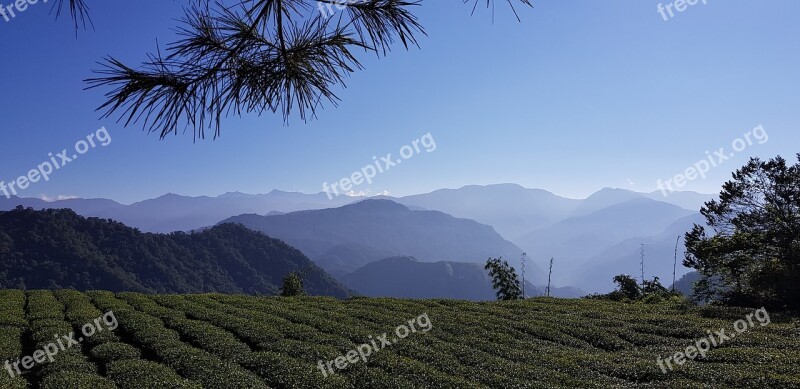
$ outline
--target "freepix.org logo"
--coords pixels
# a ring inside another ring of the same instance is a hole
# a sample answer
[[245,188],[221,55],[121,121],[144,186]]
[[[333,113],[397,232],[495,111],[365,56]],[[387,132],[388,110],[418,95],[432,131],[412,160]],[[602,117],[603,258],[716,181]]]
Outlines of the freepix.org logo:
[[74,146],[74,152],[70,153],[66,148],[60,152],[48,154],[49,160],[43,162],[35,168],[28,171],[28,173],[8,182],[0,180],[0,192],[10,199],[12,195],[17,196],[19,191],[27,189],[31,184],[36,183],[42,180],[46,182],[50,180],[50,176],[56,171],[62,168],[67,164],[76,160],[79,156],[84,154],[98,146],[104,147],[110,144],[112,140],[110,135],[104,126],[95,132],[90,134],[84,139],[77,141]]
[[317,6],[321,14],[325,19],[335,14],[334,8],[337,10],[342,11],[352,4],[356,4],[356,0],[331,0],[327,1],[318,1]]
[[768,142],[769,136],[763,126],[759,125],[743,135],[744,136],[735,139],[731,144],[732,151],[728,151],[725,147],[721,147],[712,153],[706,150],[706,158],[702,159],[671,178],[664,180],[660,179],[655,184],[665,197],[686,185],[686,184],[699,178],[705,179],[710,170],[724,164],[727,160],[731,159],[748,147],[756,143],[760,145]]
[[71,332],[66,335],[54,335],[54,340],[40,349],[36,350],[31,354],[13,362],[8,360],[4,362],[4,367],[11,377],[19,376],[23,374],[23,370],[31,370],[37,365],[54,362],[58,354],[73,347],[79,347],[84,340],[106,330],[113,331],[117,329],[119,325],[118,321],[113,311],[108,311],[105,314],[82,326],[80,334],[84,336],[76,338],[75,332]]
[[14,18],[16,18],[17,14],[26,11],[30,5],[34,5],[40,2],[45,3],[49,0],[17,0],[9,5],[5,5],[0,2],[0,15],[6,22],[10,22]]
[[372,184],[373,180],[379,173],[383,173],[411,158],[424,150],[428,153],[435,151],[437,147],[436,142],[431,133],[429,132],[423,136],[400,148],[399,152],[400,158],[394,159],[391,152],[380,158],[376,156],[372,156],[374,163],[365,166],[346,177],[344,177],[329,185],[328,182],[323,182],[322,187],[323,191],[331,201],[335,197],[345,193],[347,195],[354,194],[353,188],[364,183]]
[[693,6],[699,3],[706,5],[708,4],[708,0],[675,0],[674,2],[668,3],[667,2],[666,6],[662,3],[658,3],[657,10],[662,17],[664,21],[668,21],[676,16],[676,12],[681,13],[687,10],[689,6]]

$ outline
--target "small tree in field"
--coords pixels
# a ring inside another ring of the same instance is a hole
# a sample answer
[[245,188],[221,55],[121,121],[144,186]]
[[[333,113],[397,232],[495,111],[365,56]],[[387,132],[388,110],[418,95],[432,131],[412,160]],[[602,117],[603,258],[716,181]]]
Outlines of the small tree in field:
[[514,300],[523,298],[521,284],[514,268],[509,265],[507,261],[504,261],[500,258],[489,258],[484,268],[489,270],[489,274],[492,279],[493,288],[495,289],[498,300]]
[[642,297],[642,291],[636,280],[630,276],[625,274],[621,274],[614,277],[613,280],[618,286],[616,293],[627,299],[632,300],[636,300]]
[[304,289],[303,280],[301,276],[296,272],[292,272],[283,277],[283,285],[281,289],[281,296],[286,297],[303,296],[306,294]]
[[651,280],[644,280],[641,285],[632,276],[625,274],[621,274],[614,277],[613,280],[617,285],[617,289],[607,294],[597,294],[589,296],[586,298],[595,299],[628,302],[634,302],[657,303],[679,296],[679,293],[671,292],[662,285],[658,277]]
[[642,293],[645,295],[649,295],[664,296],[669,295],[672,293],[660,283],[659,277],[655,277],[652,281],[647,280],[643,281]]

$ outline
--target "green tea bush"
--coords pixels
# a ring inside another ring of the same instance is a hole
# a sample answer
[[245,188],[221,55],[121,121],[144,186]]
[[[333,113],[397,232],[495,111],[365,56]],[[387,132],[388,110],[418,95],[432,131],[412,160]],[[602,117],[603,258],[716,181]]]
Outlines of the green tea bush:
[[254,354],[242,364],[250,370],[255,372],[265,379],[268,384],[273,387],[296,388],[348,388],[347,379],[340,375],[329,375],[325,377],[320,370],[310,363],[303,363],[298,360],[277,353],[267,352],[259,352]]
[[2,373],[4,374],[0,374],[0,388],[7,389],[28,389],[28,382],[24,378],[18,377],[12,377],[6,373]]
[[[91,324],[95,325],[95,320],[102,317],[105,313],[95,307],[88,296],[80,292],[72,290],[62,290],[54,292],[55,297],[65,306],[65,315],[66,321],[71,323],[76,334],[81,332],[82,327],[87,324]],[[110,342],[115,342],[119,340],[117,336],[112,331],[108,329],[104,322],[100,320],[100,330],[96,331],[92,336],[85,339],[88,344],[92,346],[98,345]]]
[[245,370],[240,366],[231,362],[223,361],[207,352],[187,345],[172,344],[168,347],[160,348],[156,346],[156,352],[162,362],[171,367],[183,376],[200,383],[209,388],[233,387],[238,388],[264,388],[264,382],[254,374]]
[[183,378],[167,367],[156,362],[132,359],[115,361],[110,363],[107,368],[108,377],[121,389],[136,389],[140,388],[157,389],[201,389],[204,387],[198,383],[194,383]]
[[170,322],[170,327],[174,329],[181,334],[182,338],[199,347],[225,360],[237,362],[248,355],[251,351],[250,347],[240,341],[230,333],[206,322],[194,320],[181,319]]
[[25,315],[25,311],[26,297],[24,292],[16,290],[0,290],[0,326],[11,326],[24,327],[28,324]]
[[[21,356],[22,352],[22,341],[23,331],[18,327],[0,327],[0,363],[6,360],[12,360]],[[0,374],[4,374],[1,370]]]
[[165,306],[182,311],[188,317],[199,320],[207,321],[216,326],[229,331],[251,346],[255,347],[260,344],[268,344],[284,338],[280,331],[266,323],[252,320],[230,314],[208,306],[208,305],[219,304],[210,300],[205,296],[187,296],[184,300],[183,296],[155,296],[154,300]]
[[[683,306],[680,302],[640,303],[629,304],[603,300],[537,298],[504,303],[445,300],[410,300],[362,298],[343,301],[327,298],[301,297],[289,299],[211,294],[193,295],[149,295],[129,293],[58,291],[0,292],[0,358],[12,359],[54,341],[54,335],[63,336],[83,325],[112,309],[120,325],[111,336],[99,336],[58,354],[54,363],[38,364],[32,371],[14,379],[0,374],[0,388],[54,387],[185,388],[410,388],[417,387],[458,388],[509,387],[653,388],[756,387],[800,388],[800,338],[796,322],[778,312],[770,312],[772,323],[754,328],[719,347],[666,373],[662,372],[655,359],[674,355],[711,331],[727,328],[753,311],[733,308]],[[395,328],[426,312],[433,326],[429,332],[413,334],[326,377],[316,363],[327,362],[384,333],[393,341]]]
[[41,389],[115,389],[118,387],[106,378],[91,374],[69,371],[62,371],[48,376],[43,379],[40,386]]
[[129,344],[114,342],[109,342],[92,348],[90,352],[93,358],[100,360],[107,364],[116,361],[134,359],[139,359],[141,356],[141,352],[135,347]]
[[29,321],[48,319],[62,320],[64,317],[64,306],[55,297],[52,292],[40,290],[27,291],[28,310],[27,317]]

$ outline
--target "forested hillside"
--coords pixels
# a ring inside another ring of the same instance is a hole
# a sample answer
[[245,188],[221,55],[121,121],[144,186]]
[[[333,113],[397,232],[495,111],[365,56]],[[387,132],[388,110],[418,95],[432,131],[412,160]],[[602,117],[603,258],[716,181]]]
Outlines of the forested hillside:
[[19,208],[8,212],[0,212],[0,287],[29,288],[73,288],[81,290],[99,289],[115,291],[130,291],[174,293],[212,292],[231,293],[276,294],[283,278],[290,271],[304,271],[305,287],[310,294],[343,297],[348,296],[348,291],[299,251],[283,242],[234,224],[220,225],[202,232],[162,234],[144,233],[114,221],[82,217],[70,210],[37,210]]

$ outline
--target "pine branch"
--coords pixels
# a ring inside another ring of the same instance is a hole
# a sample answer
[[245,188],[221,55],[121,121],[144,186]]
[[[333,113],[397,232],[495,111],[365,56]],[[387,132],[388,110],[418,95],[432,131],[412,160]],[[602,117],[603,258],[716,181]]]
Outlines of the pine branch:
[[[334,91],[337,87],[346,88],[345,78],[362,67],[352,50],[363,50],[385,56],[398,40],[406,49],[418,45],[417,35],[426,33],[410,9],[421,4],[421,0],[322,0],[319,7],[312,6],[313,0],[243,0],[232,6],[201,0],[186,9],[178,31],[178,40],[148,55],[148,61],[133,69],[113,57],[106,58],[94,72],[96,77],[87,79],[87,89],[102,87],[111,89],[105,94],[106,100],[98,109],[104,117],[117,116],[126,126],[140,122],[147,132],[158,132],[162,139],[169,134],[191,129],[196,139],[205,137],[205,129],[213,130],[214,138],[220,135],[221,120],[229,115],[248,113],[280,112],[286,124],[294,112],[304,121],[316,116],[316,110],[326,103],[336,106],[340,100]],[[334,17],[322,13],[327,5],[346,6],[346,11]],[[516,0],[529,6],[529,0]],[[80,4],[84,0],[69,0]]]
[[89,9],[84,0],[57,0],[51,8],[51,13],[54,9],[56,12],[56,18],[60,17],[65,7],[66,7],[74,23],[76,34],[80,27],[86,29],[88,23],[93,29],[94,27],[89,13]]

